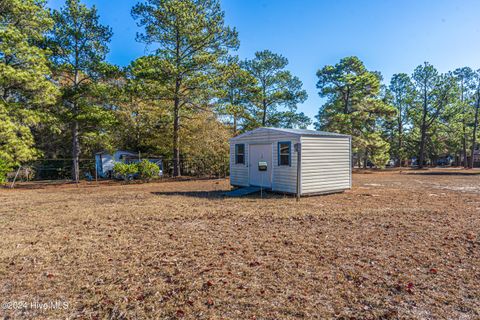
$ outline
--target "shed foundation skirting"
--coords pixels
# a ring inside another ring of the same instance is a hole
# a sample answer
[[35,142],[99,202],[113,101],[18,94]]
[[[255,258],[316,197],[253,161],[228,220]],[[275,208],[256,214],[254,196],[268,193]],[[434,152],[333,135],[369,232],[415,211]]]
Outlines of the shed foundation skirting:
[[[319,192],[314,192],[302,194],[299,196],[304,197],[316,196],[334,194],[338,193],[342,193],[348,190],[351,190],[351,188],[347,188],[345,189],[341,189],[331,190]],[[261,188],[265,191],[268,191],[277,194],[283,194],[287,195],[296,196],[296,193],[292,192],[287,192],[283,191],[273,190],[270,188]],[[246,186],[232,185],[231,184],[232,187],[237,188],[246,188]]]
[[327,190],[329,191],[314,192],[302,194],[300,195],[303,197],[315,196],[320,195],[325,195],[338,193],[342,193],[348,190],[350,190],[350,188],[345,188],[347,189]]

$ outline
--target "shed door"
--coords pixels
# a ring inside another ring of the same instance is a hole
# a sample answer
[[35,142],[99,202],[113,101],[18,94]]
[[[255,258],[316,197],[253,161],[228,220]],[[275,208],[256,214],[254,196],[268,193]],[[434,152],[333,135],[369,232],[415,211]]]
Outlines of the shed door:
[[[249,160],[249,184],[253,186],[259,186],[267,188],[271,188],[272,184],[272,172],[273,168],[272,159],[272,144],[256,144],[249,146],[249,152],[248,156]],[[266,171],[265,168],[265,162],[266,164]]]

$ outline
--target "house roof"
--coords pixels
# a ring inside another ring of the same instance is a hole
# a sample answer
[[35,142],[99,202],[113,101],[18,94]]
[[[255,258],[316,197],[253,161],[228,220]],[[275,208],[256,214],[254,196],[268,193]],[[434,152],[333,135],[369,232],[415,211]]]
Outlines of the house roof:
[[273,131],[300,136],[307,136],[330,137],[349,137],[349,135],[342,134],[330,132],[312,130],[302,129],[275,128],[271,127],[261,127],[244,133],[238,136],[231,139],[232,140],[240,138],[246,137],[256,132],[261,131]]
[[138,153],[136,152],[127,151],[123,150],[115,150],[113,153],[105,150],[103,151],[98,152],[95,154],[109,154],[120,153],[132,155],[138,155]]

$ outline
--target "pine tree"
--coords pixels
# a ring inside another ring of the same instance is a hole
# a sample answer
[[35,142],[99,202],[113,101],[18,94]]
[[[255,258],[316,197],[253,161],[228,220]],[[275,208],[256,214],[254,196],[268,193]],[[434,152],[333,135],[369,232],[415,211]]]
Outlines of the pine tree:
[[475,152],[477,148],[477,143],[478,125],[479,121],[480,101],[480,69],[475,71],[472,78],[473,95],[471,101],[474,107],[474,119],[472,132],[471,145],[471,155],[469,167],[472,168],[474,167],[475,157]]
[[0,140],[0,158],[11,167],[32,160],[41,153],[36,149],[32,129],[48,116],[48,107],[54,104],[58,92],[51,80],[51,73],[48,65],[47,52],[41,45],[44,39],[44,34],[52,27],[53,22],[45,6],[46,1],[36,0],[1,0],[0,5]]
[[54,27],[49,36],[48,43],[53,52],[52,61],[54,65],[56,79],[60,85],[62,94],[62,105],[65,109],[62,116],[71,129],[73,168],[73,180],[78,181],[80,177],[79,168],[79,159],[82,151],[81,146],[82,134],[85,139],[88,134],[98,132],[98,130],[89,128],[93,125],[96,127],[103,122],[113,121],[111,113],[100,103],[93,99],[101,88],[102,77],[112,69],[104,62],[108,51],[108,44],[112,35],[111,29],[100,24],[98,15],[95,6],[88,8],[78,0],[67,0],[63,8],[53,11]]
[[445,111],[446,107],[455,99],[455,85],[454,78],[448,74],[439,75],[437,70],[430,63],[426,62],[424,64],[417,67],[414,71],[412,78],[415,84],[417,101],[413,110],[412,108],[412,115],[414,118],[414,126],[418,127],[419,132],[418,155],[418,165],[421,169],[425,165],[427,144],[431,141],[432,134],[430,130]]
[[221,69],[222,73],[222,79],[220,89],[220,94],[218,111],[221,116],[226,117],[229,124],[232,128],[232,132],[234,136],[245,129],[249,122],[252,122],[251,117],[248,111],[248,103],[258,92],[258,88],[256,79],[240,65],[238,57],[229,57],[223,65]]
[[392,141],[392,148],[398,165],[402,166],[407,154],[406,144],[405,144],[407,127],[410,123],[409,112],[415,98],[415,93],[412,81],[408,75],[403,73],[398,74],[394,74],[391,79],[389,87],[389,91],[391,95],[391,104],[396,110],[396,115],[393,126],[393,137],[395,141]]
[[288,64],[288,60],[284,57],[267,50],[254,53],[256,58],[244,61],[244,67],[256,80],[259,86],[257,94],[251,97],[251,102],[252,108],[251,112],[254,122],[249,124],[249,130],[259,126],[288,127],[306,127],[311,123],[310,119],[302,113],[297,113],[297,105],[304,102],[308,96],[305,90],[301,89],[303,85],[299,78],[292,75],[289,71],[285,69]]
[[326,66],[317,72],[318,80],[317,87],[320,91],[319,95],[327,100],[316,117],[318,121],[315,125],[317,129],[325,130],[352,135],[353,151],[357,154],[357,160],[363,159],[366,167],[368,159],[381,168],[387,163],[390,146],[381,133],[381,128],[379,124],[395,115],[395,110],[381,96],[381,75],[377,72],[368,71],[362,62],[356,57],[346,57],[334,66]]
[[181,118],[190,116],[198,110],[208,109],[211,105],[211,91],[218,82],[219,74],[218,67],[221,59],[228,54],[228,50],[238,48],[237,32],[225,25],[223,12],[219,0],[149,0],[138,4],[132,9],[132,15],[138,21],[138,25],[145,28],[144,33],[138,35],[138,40],[147,44],[153,44],[159,48],[143,60],[145,68],[144,77],[148,79],[162,79],[164,90],[162,96],[157,98],[170,102],[170,109],[172,116],[173,134],[172,138],[173,152],[173,176],[180,176],[180,140]]
[[467,67],[462,67],[464,68],[459,68],[453,71],[454,78],[457,83],[458,93],[457,103],[457,107],[460,118],[461,125],[462,155],[462,163],[465,168],[468,168],[467,155],[468,142],[469,130],[469,124],[473,116],[473,109],[470,102],[473,93],[471,92],[474,90],[473,83],[473,79],[474,73],[471,68]]

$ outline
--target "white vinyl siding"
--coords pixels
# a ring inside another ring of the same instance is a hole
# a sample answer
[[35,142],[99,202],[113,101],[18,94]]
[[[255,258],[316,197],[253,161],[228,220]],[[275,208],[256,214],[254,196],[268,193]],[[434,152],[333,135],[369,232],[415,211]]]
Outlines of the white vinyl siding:
[[245,144],[244,154],[245,153],[244,160],[245,158],[245,164],[235,164],[235,143],[231,143],[230,146],[230,183],[235,186],[249,186],[248,178],[249,180],[248,171],[248,166],[247,168],[248,160],[248,144]]
[[[294,151],[294,145],[300,141],[298,136],[265,129],[259,129],[251,134],[243,137],[231,139],[230,148],[230,183],[235,186],[249,186],[249,175],[248,166],[253,164],[249,163],[249,157],[248,153],[250,144],[272,144],[272,190],[281,192],[292,193],[296,193],[296,171],[297,155]],[[278,142],[291,142],[291,166],[278,166]],[[245,165],[235,164],[235,144],[245,143]]]
[[[287,132],[271,128],[260,128],[234,138],[230,140],[230,174],[231,184],[235,186],[249,186],[249,166],[254,165],[250,161],[250,144],[270,144],[272,149],[272,170],[272,191],[292,193],[297,193],[297,166],[298,154],[295,150],[295,144],[301,142],[302,161],[301,168],[301,194],[326,193],[340,191],[351,188],[351,140],[349,136],[333,135],[327,133],[315,135]],[[278,142],[291,142],[291,165],[278,165]],[[235,164],[235,144],[245,144],[245,164]]]
[[[274,147],[273,160],[274,167],[273,176],[273,184],[272,189],[275,191],[279,191],[289,193],[296,193],[297,162],[297,154],[294,150],[294,145],[299,142],[297,137],[291,137],[290,139],[286,139],[283,137],[275,141],[273,147]],[[289,141],[291,142],[291,165],[278,165],[279,162],[278,157],[278,142],[287,142]]]
[[301,194],[318,193],[322,193],[335,191],[339,191],[351,188],[351,155],[350,150],[351,146],[349,137],[316,137],[304,136],[301,138],[302,148],[301,178]]

